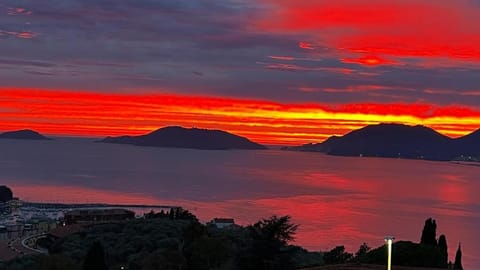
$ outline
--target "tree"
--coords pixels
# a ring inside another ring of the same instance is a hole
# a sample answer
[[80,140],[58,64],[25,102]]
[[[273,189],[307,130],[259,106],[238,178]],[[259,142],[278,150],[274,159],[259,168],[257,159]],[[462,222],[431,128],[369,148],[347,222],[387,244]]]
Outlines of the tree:
[[443,257],[442,264],[445,267],[449,266],[448,265],[448,249],[446,237],[443,233],[439,238],[438,241],[438,247],[441,251]]
[[366,255],[371,249],[366,243],[363,243],[359,248],[357,252],[355,254],[355,259],[356,261],[360,261],[360,259]]
[[421,237],[421,242],[419,243],[423,244],[435,246],[437,245],[436,234],[436,230],[437,226],[436,221],[431,218],[430,218],[425,221],[425,223]]
[[208,237],[204,236],[195,240],[192,245],[192,253],[190,259],[191,266],[193,269],[204,270],[202,269],[209,270],[213,268],[215,269],[219,267],[227,261],[230,257],[230,247],[231,245],[226,238]]
[[250,242],[247,248],[240,253],[239,263],[240,269],[245,270],[253,269],[258,270],[265,269],[269,270],[273,269],[278,270],[287,270],[294,269],[292,258],[292,250],[287,248],[288,242],[294,239],[294,236],[298,227],[298,225],[291,223],[291,216],[281,216],[283,217],[272,216],[271,218],[261,220],[254,224],[247,227],[247,231],[249,232]]
[[179,250],[158,250],[146,256],[142,262],[141,269],[146,270],[179,270],[186,269],[187,265],[187,261],[183,255]]
[[108,267],[106,266],[105,259],[105,255],[103,247],[100,242],[95,242],[90,249],[87,254],[83,265],[83,270],[108,270]]
[[283,216],[281,217],[273,216],[268,219],[264,219],[248,227],[254,239],[265,240],[267,241],[278,242],[284,245],[293,240],[297,229],[298,229],[298,225],[291,223],[291,216]]
[[78,268],[75,262],[71,259],[65,256],[61,255],[49,255],[45,256],[41,256],[38,260],[36,264],[36,270],[62,270],[67,269],[71,270],[78,269]]
[[346,262],[352,259],[353,255],[350,253],[345,252],[345,247],[343,246],[338,246],[329,251],[324,253],[324,258],[325,264],[341,264]]
[[184,220],[188,220],[196,222],[198,222],[198,220],[196,216],[187,210],[182,208],[183,207],[179,207],[175,209],[175,212],[174,219]]
[[454,269],[459,270],[463,270],[462,261],[461,263],[462,257],[461,245],[459,244],[456,254],[455,259],[454,265]]
[[13,199],[13,193],[9,187],[5,186],[0,186],[0,202],[5,202],[9,201]]

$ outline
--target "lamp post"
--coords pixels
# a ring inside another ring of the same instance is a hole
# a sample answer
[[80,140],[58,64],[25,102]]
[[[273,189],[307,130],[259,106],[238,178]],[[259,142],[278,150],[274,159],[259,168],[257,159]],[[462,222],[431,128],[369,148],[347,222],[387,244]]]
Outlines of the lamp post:
[[391,270],[391,264],[392,252],[392,248],[393,240],[396,239],[392,236],[387,236],[384,238],[387,245],[388,253],[387,270]]

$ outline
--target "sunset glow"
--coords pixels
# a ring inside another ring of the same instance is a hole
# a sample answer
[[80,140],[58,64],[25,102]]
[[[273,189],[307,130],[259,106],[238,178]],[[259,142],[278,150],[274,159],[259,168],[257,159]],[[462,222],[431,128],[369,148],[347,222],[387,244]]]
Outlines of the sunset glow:
[[[386,263],[379,256],[385,235],[395,235],[395,246],[413,252],[392,261],[397,266],[447,267],[461,241],[466,269],[480,269],[479,247],[480,203],[478,198],[480,154],[480,0],[186,0],[160,1],[64,0],[60,1],[0,0],[0,232],[0,269],[34,269],[33,264],[54,265],[60,269],[87,268],[104,253],[102,268],[153,268],[161,264],[184,269],[279,269],[315,269],[332,264],[358,266]],[[132,212],[104,210],[107,202],[123,208],[138,204],[137,214],[147,210],[143,204],[175,205],[189,211],[191,215],[173,207],[168,215],[151,213],[132,222]],[[86,224],[84,233],[65,238],[48,230],[61,224],[65,232],[74,224]],[[233,234],[216,233],[233,221],[237,226]],[[102,207],[102,211],[81,211],[63,216],[65,210]],[[54,248],[55,256],[22,257]],[[59,207],[55,217],[47,207]]]
[[480,112],[467,107],[457,106],[442,107],[428,104],[371,104],[365,103],[337,105],[317,104],[287,104],[258,100],[235,99],[204,96],[189,96],[173,94],[115,94],[27,89],[4,89],[0,89],[0,105],[2,109],[0,124],[4,130],[31,128],[47,134],[58,135],[102,136],[127,134],[132,135],[142,134],[164,126],[175,125],[213,129],[224,129],[262,143],[281,144],[295,144],[311,142],[319,142],[332,135],[340,135],[369,124],[384,122],[394,122],[410,124],[422,124],[432,127],[440,132],[453,137],[467,134],[475,130],[480,120]]

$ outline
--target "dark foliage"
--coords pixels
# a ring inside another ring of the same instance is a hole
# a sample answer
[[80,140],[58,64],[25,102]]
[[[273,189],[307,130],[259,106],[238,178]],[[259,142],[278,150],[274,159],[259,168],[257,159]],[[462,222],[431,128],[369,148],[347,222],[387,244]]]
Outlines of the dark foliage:
[[264,240],[268,241],[277,242],[282,245],[286,245],[290,241],[294,239],[294,236],[298,227],[298,225],[291,223],[291,216],[283,216],[281,217],[273,216],[268,219],[264,219],[248,227],[253,239]]
[[446,268],[448,265],[448,247],[446,237],[443,233],[439,238],[438,241],[438,246],[442,253],[443,259],[442,264],[442,268]]
[[362,258],[364,258],[371,249],[366,243],[363,243],[359,248],[357,252],[356,251],[354,259],[356,262],[360,262]]
[[[265,269],[290,270],[300,267],[314,266],[323,264],[321,253],[312,253],[298,247],[288,246],[288,242],[293,239],[297,225],[291,223],[290,217],[274,217],[262,220],[248,227],[242,227],[238,226],[227,229],[219,229],[213,226],[207,227],[198,222],[195,216],[185,210],[175,208],[168,212],[149,213],[145,219],[134,220],[124,223],[100,224],[89,227],[86,231],[68,236],[54,243],[50,249],[52,255],[42,257],[45,261],[42,265],[67,265],[64,269],[86,269],[94,270],[99,269],[120,269],[123,265],[126,269],[135,270],[166,269],[170,270],[208,270],[212,269],[233,270]],[[33,266],[40,265],[38,259],[29,260],[25,258],[9,265],[8,270],[37,270]],[[108,257],[103,253],[108,250]],[[70,267],[71,261],[76,266]],[[98,247],[98,242],[103,244]]]
[[[392,258],[392,264],[395,265],[404,266],[425,267],[440,268],[444,267],[444,257],[440,248],[436,246],[415,243],[407,241],[401,241],[394,243],[392,247],[394,254]],[[361,260],[362,263],[377,264],[386,264],[387,260],[387,249],[386,245],[369,251]]]
[[204,236],[197,239],[192,243],[191,250],[191,254],[189,258],[190,264],[190,268],[193,269],[203,270],[216,269],[223,265],[232,257],[231,244],[227,239],[223,238],[209,237]]
[[292,254],[292,260],[294,264],[297,269],[315,267],[324,265],[323,254],[320,252],[311,252],[297,246],[289,246],[289,253]]
[[437,246],[436,233],[437,226],[436,221],[431,218],[430,218],[425,221],[424,229],[423,227],[420,244],[421,243],[422,244],[428,245]]
[[157,213],[156,214],[153,210],[145,215],[146,220],[147,219],[160,218],[168,218],[172,220],[188,220],[198,222],[198,220],[195,215],[194,215],[190,212],[187,210],[180,207],[175,207],[177,208],[171,208],[167,213],[163,210]]
[[272,216],[271,218],[262,220],[254,224],[247,227],[249,233],[250,241],[249,245],[241,253],[238,258],[238,264],[240,269],[249,270],[257,269],[259,270],[264,269],[268,270],[272,269],[285,270],[294,269],[295,267],[292,260],[292,250],[287,247],[287,243],[294,239],[294,235],[298,227],[298,225],[291,223],[291,216],[276,217],[278,216]]
[[9,201],[13,199],[13,193],[11,189],[9,187],[5,186],[0,186],[0,202],[5,202]]
[[345,263],[349,261],[354,257],[351,253],[345,252],[345,247],[343,246],[338,246],[329,251],[324,253],[324,258],[325,264],[341,264]]
[[454,265],[454,269],[459,270],[463,270],[462,261],[462,255],[461,246],[459,245],[456,253]]
[[108,270],[108,268],[105,261],[105,253],[103,247],[100,242],[95,242],[88,252],[86,256],[85,260],[83,264],[83,270]]
[[180,250],[158,250],[147,255],[143,261],[141,269],[146,270],[176,270],[187,269],[187,261]]
[[[36,269],[39,270],[66,270],[64,269],[72,270],[79,269],[78,265],[71,259],[65,256],[61,255],[54,255],[50,256],[41,256],[38,260],[36,264]],[[92,270],[97,269],[103,269],[101,268],[87,268]]]

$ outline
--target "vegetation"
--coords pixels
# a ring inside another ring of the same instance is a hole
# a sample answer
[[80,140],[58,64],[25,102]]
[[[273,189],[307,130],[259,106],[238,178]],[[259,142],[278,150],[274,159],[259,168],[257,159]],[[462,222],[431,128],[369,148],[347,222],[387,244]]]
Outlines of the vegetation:
[[95,242],[88,252],[86,256],[85,260],[83,264],[83,270],[108,270],[108,269],[105,262],[105,253],[103,247],[100,242]]
[[424,229],[423,227],[423,229],[420,243],[426,245],[437,246],[436,231],[437,226],[436,221],[431,218],[430,218],[425,221]]
[[298,226],[292,223],[290,216],[268,218],[246,227],[236,226],[224,229],[219,229],[212,225],[208,226],[202,225],[192,213],[180,208],[166,212],[150,213],[144,218],[123,223],[101,224],[92,226],[85,231],[68,236],[53,243],[45,242],[48,246],[51,255],[27,257],[4,264],[2,269],[22,270],[71,269],[75,270],[86,269],[92,270],[119,269],[140,270],[152,270],[156,269],[177,270],[246,269],[264,270],[271,269],[288,270],[297,268],[321,265],[323,261],[320,253],[311,253],[299,247],[289,246],[288,243],[293,239]]
[[[448,249],[446,236],[442,234],[437,241],[436,237],[436,233],[437,226],[436,221],[430,218],[425,221],[424,227],[422,231],[421,240],[419,244],[405,241],[400,241],[393,244],[393,248],[395,255],[392,259],[392,264],[406,266],[426,267],[441,268],[447,268],[452,264],[448,262]],[[385,264],[387,257],[385,247],[380,247],[361,256],[360,261],[364,263],[381,264]],[[461,251],[459,247],[455,261],[454,269],[462,269],[461,262]]]
[[278,269],[280,270],[295,269],[295,265],[293,264],[291,250],[287,247],[287,243],[292,240],[296,231],[298,226],[294,224],[292,224],[289,216],[280,217],[274,216],[269,219],[264,219],[246,228],[248,233],[247,238],[249,241],[247,246],[242,249],[241,255],[237,260],[240,269],[250,270],[248,269]]
[[462,261],[462,255],[461,246],[459,245],[457,250],[455,258],[454,267],[453,269],[459,270],[463,270]]
[[[60,269],[85,270],[127,269],[132,270],[192,270],[290,270],[332,264],[355,263],[386,264],[387,250],[385,246],[372,249],[364,242],[355,254],[347,253],[344,246],[338,246],[326,252],[310,252],[300,247],[288,245],[294,238],[298,225],[294,224],[289,216],[273,216],[245,227],[236,226],[220,229],[213,225],[203,226],[193,214],[181,208],[176,208],[166,212],[146,214],[145,219],[132,220],[124,223],[100,224],[92,226],[86,231],[68,236],[55,242],[44,242],[52,255],[26,256],[0,265],[0,270],[53,270]],[[393,265],[445,268],[449,265],[456,269],[463,269],[461,262],[462,253],[459,245],[454,264],[448,264],[447,243],[445,235],[441,235],[438,240],[431,237],[436,235],[436,224],[434,220],[428,219],[422,232],[422,243],[400,241],[393,244],[394,253]]]
[[9,187],[5,186],[0,186],[0,202],[6,202],[12,200],[13,196],[13,192],[12,191]]
[[442,234],[439,238],[438,242],[438,246],[441,252],[443,261],[442,260],[442,265],[444,266],[448,266],[449,261],[448,260],[448,247],[447,243],[446,236]]
[[[427,245],[414,243],[409,241],[400,241],[393,244],[392,248],[394,251],[394,255],[392,258],[392,264],[394,265],[437,268],[447,268],[443,264],[443,257],[441,251],[438,247]],[[384,246],[371,250],[361,261],[362,263],[379,264],[387,264],[387,250]]]
[[345,252],[345,247],[343,246],[338,246],[329,251],[324,253],[324,260],[326,264],[343,264],[343,263],[351,261],[353,258],[353,254]]

